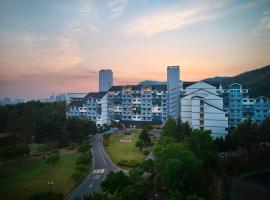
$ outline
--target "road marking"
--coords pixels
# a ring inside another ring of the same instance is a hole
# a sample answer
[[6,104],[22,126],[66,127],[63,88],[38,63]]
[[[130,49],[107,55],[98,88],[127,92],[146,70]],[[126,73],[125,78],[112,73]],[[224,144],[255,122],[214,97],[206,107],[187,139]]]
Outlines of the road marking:
[[103,174],[105,171],[105,169],[94,169],[93,172],[93,174]]

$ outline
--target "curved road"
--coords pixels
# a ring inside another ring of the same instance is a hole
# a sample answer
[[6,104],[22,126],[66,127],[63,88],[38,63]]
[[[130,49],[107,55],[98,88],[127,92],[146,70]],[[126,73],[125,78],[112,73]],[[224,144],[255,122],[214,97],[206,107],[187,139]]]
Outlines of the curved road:
[[[106,176],[110,171],[114,171],[114,172],[122,170],[112,163],[105,151],[103,147],[103,138],[102,134],[96,134],[92,139],[92,147],[91,152],[92,150],[92,169],[90,173],[81,184],[70,193],[65,199],[68,200],[72,200],[80,198],[83,199],[84,196],[89,194],[95,192],[99,191],[101,189],[100,185],[103,180],[104,180]],[[127,173],[127,170],[123,172]]]

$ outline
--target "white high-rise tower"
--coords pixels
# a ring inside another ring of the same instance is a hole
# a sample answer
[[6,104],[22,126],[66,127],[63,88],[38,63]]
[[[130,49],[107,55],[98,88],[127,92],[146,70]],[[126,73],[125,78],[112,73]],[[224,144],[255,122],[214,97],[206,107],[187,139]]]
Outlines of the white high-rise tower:
[[167,69],[167,81],[168,99],[168,116],[170,116],[174,118],[174,119],[178,119],[180,116],[180,85],[179,81],[180,77],[180,71],[179,66],[168,66]]
[[112,70],[108,69],[103,69],[99,71],[99,91],[102,92],[106,92],[112,87],[113,83],[113,74]]

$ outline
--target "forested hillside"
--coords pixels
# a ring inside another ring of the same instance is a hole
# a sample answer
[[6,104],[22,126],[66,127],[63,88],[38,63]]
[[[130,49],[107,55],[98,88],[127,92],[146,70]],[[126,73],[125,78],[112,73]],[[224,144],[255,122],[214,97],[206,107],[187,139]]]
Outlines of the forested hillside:
[[[244,88],[250,89],[249,90],[249,94],[252,96],[265,96],[270,97],[270,65],[264,67],[250,71],[242,73],[238,75],[231,77],[222,77],[221,79],[217,80],[216,81],[222,84],[223,87],[227,87],[230,84],[234,83],[238,83],[243,84]],[[210,79],[205,79],[208,80]]]

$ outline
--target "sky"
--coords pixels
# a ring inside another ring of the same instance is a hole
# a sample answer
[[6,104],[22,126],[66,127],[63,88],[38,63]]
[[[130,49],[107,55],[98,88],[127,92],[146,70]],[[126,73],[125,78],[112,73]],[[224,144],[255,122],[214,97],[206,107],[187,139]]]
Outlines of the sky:
[[253,1],[245,0],[203,0],[199,1],[189,0],[67,0],[48,0],[44,1],[30,0],[0,0],[0,98],[8,97],[13,98],[35,99],[47,97],[53,93],[66,92],[89,92],[98,90],[98,70],[103,69],[112,69],[114,74],[114,85],[135,84],[144,80],[153,80],[162,81],[166,80],[166,67],[172,65],[180,65],[181,80],[190,81],[195,81],[214,76],[231,76],[270,64],[270,0],[257,0]]

